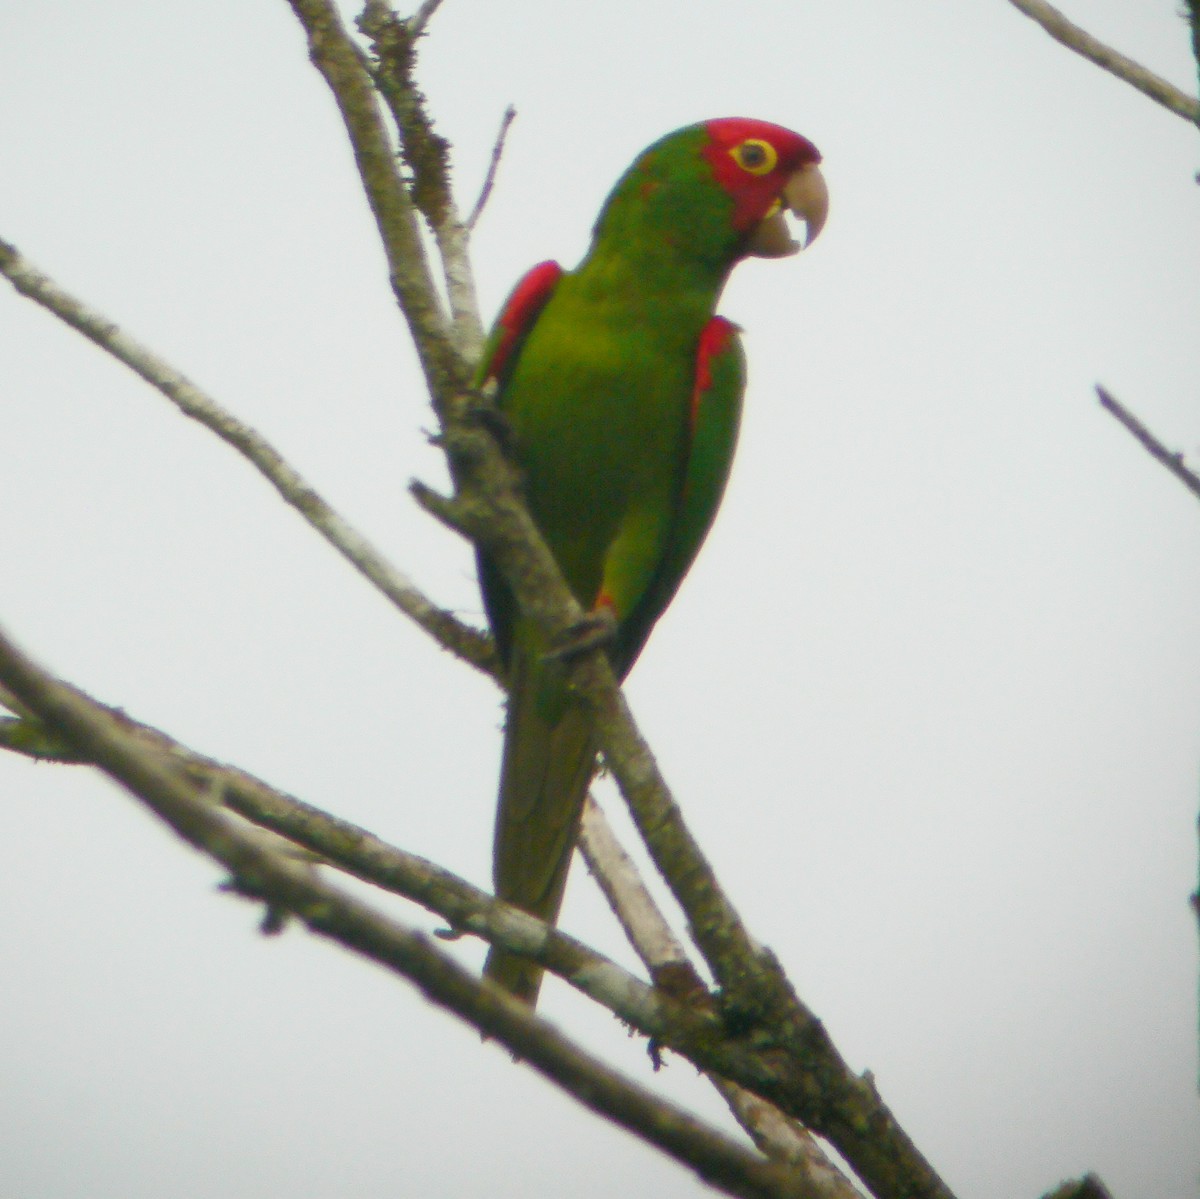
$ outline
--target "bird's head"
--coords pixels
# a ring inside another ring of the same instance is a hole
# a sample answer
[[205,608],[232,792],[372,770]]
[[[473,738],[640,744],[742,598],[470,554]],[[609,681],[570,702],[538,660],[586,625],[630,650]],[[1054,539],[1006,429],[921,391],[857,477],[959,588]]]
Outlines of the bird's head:
[[712,167],[715,180],[734,200],[732,222],[736,230],[749,236],[744,253],[760,257],[781,257],[795,253],[802,247],[791,236],[785,213],[789,211],[806,223],[805,246],[811,244],[821,231],[828,213],[828,190],[818,166],[822,156],[809,140],[785,128],[766,122],[744,118],[724,118],[704,123],[708,141],[701,151]]
[[744,256],[783,257],[801,249],[788,228],[788,212],[806,223],[805,245],[812,243],[825,223],[829,196],[818,165],[822,157],[809,140],[776,124],[745,118],[723,118],[689,126],[667,135],[640,154],[611,193],[596,224],[593,254],[648,261],[695,262],[723,273]]

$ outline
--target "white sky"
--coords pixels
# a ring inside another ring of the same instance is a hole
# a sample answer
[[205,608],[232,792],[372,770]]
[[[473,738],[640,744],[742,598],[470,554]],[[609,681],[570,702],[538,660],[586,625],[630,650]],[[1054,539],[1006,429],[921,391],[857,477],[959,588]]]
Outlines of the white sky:
[[[494,3],[448,0],[427,40],[421,77],[470,203],[505,103],[521,112],[475,250],[486,312],[533,261],[578,259],[605,191],[636,152],[668,129],[713,115],[755,115],[797,128],[823,148],[834,211],[812,255],[740,268],[722,310],[745,327],[752,374],[742,444],[724,511],[699,563],[631,679],[630,698],[690,819],[754,931],[778,952],[854,1067],[873,1070],[882,1093],[953,1189],[974,1199],[1038,1195],[1065,1176],[1096,1169],[1120,1198],[1189,1199],[1197,1193],[1195,836],[1200,745],[1200,507],[1096,406],[1090,387],[1102,380],[1167,440],[1200,460],[1197,131],[1056,45],[1002,0],[974,3]],[[391,977],[296,931],[264,942],[252,907],[214,893],[219,876],[111,786],[84,772],[0,758],[0,1195],[20,1199],[474,1196],[702,1194],[694,1178],[581,1110]],[[431,422],[336,115],[285,3],[48,2],[0,7],[0,236],[151,345],[273,440],[331,500],[440,600],[479,620],[470,555],[406,498],[408,479],[444,477],[422,434]],[[0,287],[0,623],[41,659],[99,697],[486,885],[501,713],[496,689],[441,653],[351,572],[230,452],[99,352]],[[1073,0],[1071,16],[1192,92],[1195,74],[1174,0]],[[642,1044],[553,984],[543,1010],[635,1074],[719,1120],[722,1108],[684,1062],[652,1079]],[[630,960],[581,868],[563,914],[567,928]]]

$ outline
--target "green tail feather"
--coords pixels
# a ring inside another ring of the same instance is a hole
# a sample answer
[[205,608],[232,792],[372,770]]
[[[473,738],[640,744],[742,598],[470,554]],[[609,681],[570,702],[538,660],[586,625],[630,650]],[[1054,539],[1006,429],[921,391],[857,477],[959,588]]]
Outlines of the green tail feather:
[[[578,832],[583,802],[594,771],[596,748],[590,722],[583,708],[570,696],[561,664],[544,659],[539,646],[527,644],[514,651],[495,837],[494,879],[497,896],[552,924],[557,917]],[[522,956],[495,949],[489,953],[484,974],[533,1007],[536,1002],[543,973],[541,966]]]

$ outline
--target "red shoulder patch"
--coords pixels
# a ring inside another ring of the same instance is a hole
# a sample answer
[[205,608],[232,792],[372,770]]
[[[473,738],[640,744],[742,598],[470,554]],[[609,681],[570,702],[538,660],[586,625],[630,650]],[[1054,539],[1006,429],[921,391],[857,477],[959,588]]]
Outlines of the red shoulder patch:
[[495,345],[483,376],[483,381],[500,377],[514,350],[532,327],[538,315],[549,299],[564,271],[556,261],[548,260],[533,267],[523,276],[510,295],[497,321]]
[[697,351],[695,381],[690,408],[690,424],[693,431],[695,427],[703,394],[712,386],[712,375],[711,366],[714,359],[726,350],[730,342],[740,329],[737,325],[723,317],[714,316],[705,326],[700,335]]

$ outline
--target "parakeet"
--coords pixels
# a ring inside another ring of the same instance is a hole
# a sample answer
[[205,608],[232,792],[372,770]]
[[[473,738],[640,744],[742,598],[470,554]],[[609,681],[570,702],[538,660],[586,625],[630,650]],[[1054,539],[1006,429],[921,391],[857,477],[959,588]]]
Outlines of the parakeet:
[[[625,677],[689,568],[714,518],[728,476],[737,435],[746,368],[737,327],[714,312],[731,269],[745,256],[784,257],[800,249],[789,233],[785,208],[805,220],[809,244],[824,225],[829,201],[815,145],[792,131],[755,119],[710,119],[669,134],[641,153],[617,183],[599,214],[589,252],[573,272],[547,261],[531,269],[512,291],[485,346],[476,384],[494,380],[530,511],[579,604],[612,631],[607,650],[617,676]],[[507,674],[509,694],[494,849],[496,895],[551,923],[557,918],[597,749],[587,714],[566,686],[566,666],[534,625],[522,617],[500,572],[480,553],[479,570],[487,612]],[[531,1006],[536,1000],[543,970],[529,959],[493,948],[484,972]]]

